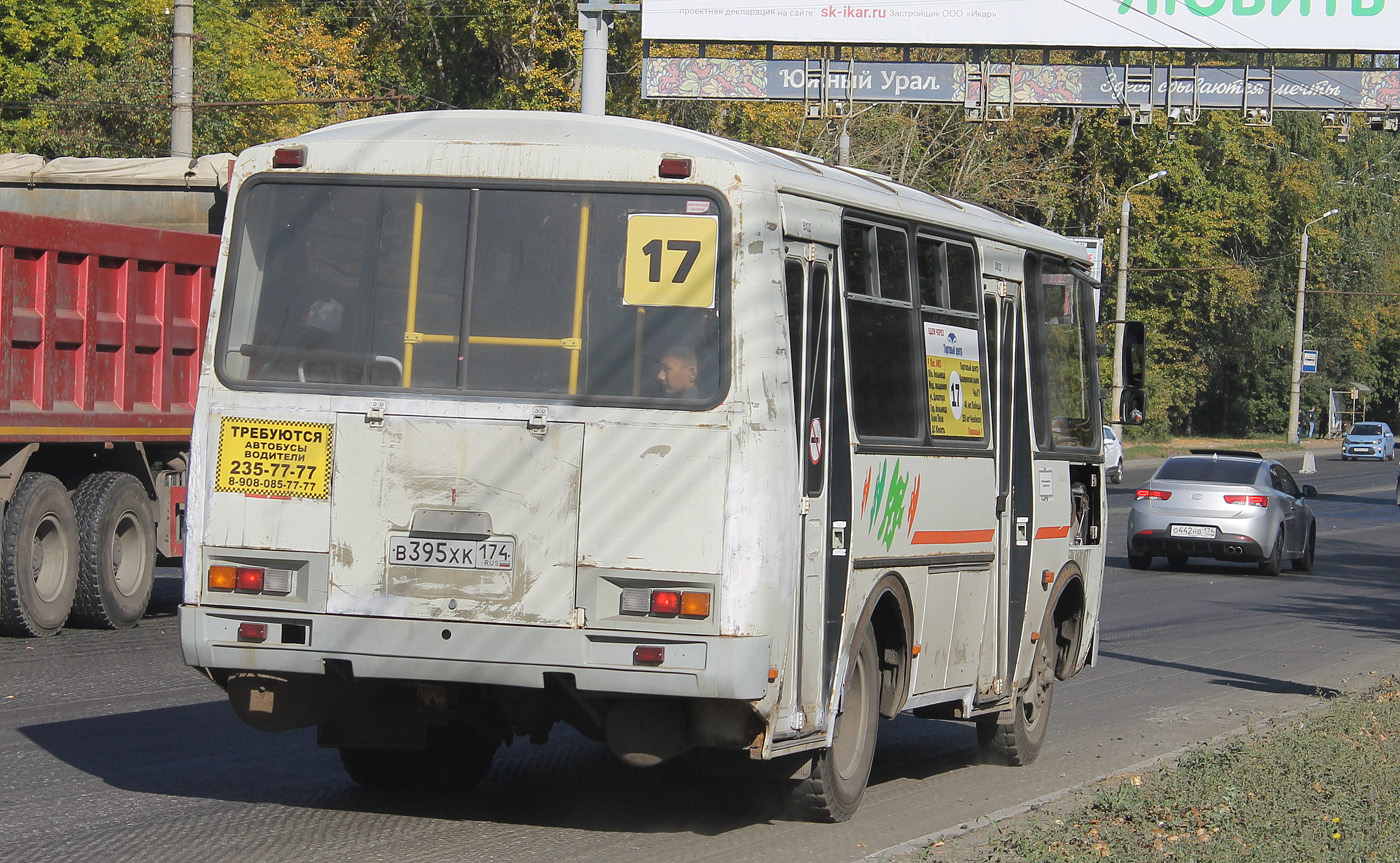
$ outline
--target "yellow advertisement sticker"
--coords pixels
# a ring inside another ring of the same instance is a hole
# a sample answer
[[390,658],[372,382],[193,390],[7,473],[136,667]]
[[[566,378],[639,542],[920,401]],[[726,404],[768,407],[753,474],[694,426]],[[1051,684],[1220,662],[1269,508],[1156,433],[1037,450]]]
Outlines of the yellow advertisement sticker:
[[971,438],[980,439],[984,432],[984,419],[978,330],[925,322],[924,333],[928,388],[930,433],[936,437]]
[[623,293],[624,303],[628,305],[698,308],[711,308],[715,306],[718,238],[718,221],[716,217],[703,215],[662,215],[634,214],[628,218]]
[[330,465],[332,449],[332,426],[327,423],[318,423],[224,417],[221,422],[216,475],[215,491],[269,497],[328,499]]

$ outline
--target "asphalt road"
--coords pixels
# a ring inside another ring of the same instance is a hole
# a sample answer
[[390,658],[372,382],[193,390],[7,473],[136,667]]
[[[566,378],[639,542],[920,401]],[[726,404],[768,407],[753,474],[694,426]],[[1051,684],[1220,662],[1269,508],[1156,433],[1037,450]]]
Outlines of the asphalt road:
[[[701,777],[694,763],[682,761],[649,772],[623,769],[598,745],[562,730],[544,747],[521,741],[501,753],[481,789],[461,801],[371,793],[348,782],[333,751],[316,749],[311,730],[271,736],[247,729],[234,717],[220,691],[180,663],[176,622],[177,578],[160,578],[152,616],[128,632],[67,631],[53,640],[0,639],[0,861],[294,861],[609,861],[851,861],[1308,704],[1317,693],[1366,687],[1380,673],[1400,671],[1400,559],[1394,464],[1343,463],[1327,449],[1315,475],[1297,477],[1318,487],[1319,549],[1316,571],[1265,578],[1252,566],[1204,563],[1180,572],[1128,570],[1122,548],[1126,505],[1153,465],[1130,462],[1124,484],[1110,487],[1111,521],[1100,663],[1056,690],[1049,738],[1036,764],[1020,769],[981,765],[970,727],[903,717],[883,724],[871,786],[856,817],[842,825],[814,825],[791,820],[765,786]],[[1300,456],[1285,461],[1297,473]]]

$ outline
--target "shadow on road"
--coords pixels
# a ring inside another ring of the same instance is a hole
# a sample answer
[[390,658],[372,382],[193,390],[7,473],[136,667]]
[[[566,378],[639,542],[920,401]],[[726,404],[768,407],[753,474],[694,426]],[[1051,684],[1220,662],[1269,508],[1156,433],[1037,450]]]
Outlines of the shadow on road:
[[1228,687],[1275,694],[1292,694],[1310,696],[1333,697],[1340,694],[1340,690],[1312,686],[1281,679],[1180,662],[1152,658],[1114,651],[1105,650],[1100,652],[1101,657],[1139,664],[1190,672],[1208,678],[1207,682]]

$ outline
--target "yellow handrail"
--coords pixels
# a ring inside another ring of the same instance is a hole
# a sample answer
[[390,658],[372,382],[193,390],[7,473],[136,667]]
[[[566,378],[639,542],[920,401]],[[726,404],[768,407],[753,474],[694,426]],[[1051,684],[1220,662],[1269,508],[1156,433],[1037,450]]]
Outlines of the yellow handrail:
[[426,337],[416,333],[416,309],[421,251],[423,215],[423,203],[421,189],[417,194],[414,210],[414,222],[410,263],[408,304],[406,325],[402,385],[406,388],[411,386],[413,359],[413,345],[416,341],[410,338],[410,334],[417,335],[421,341],[438,340],[430,336]]
[[[572,336],[573,341],[581,345],[582,320],[585,292],[588,235],[591,210],[590,199],[585,195],[581,206],[576,275],[576,289],[574,305]],[[570,356],[569,393],[572,395],[577,393],[580,353],[576,348]]]

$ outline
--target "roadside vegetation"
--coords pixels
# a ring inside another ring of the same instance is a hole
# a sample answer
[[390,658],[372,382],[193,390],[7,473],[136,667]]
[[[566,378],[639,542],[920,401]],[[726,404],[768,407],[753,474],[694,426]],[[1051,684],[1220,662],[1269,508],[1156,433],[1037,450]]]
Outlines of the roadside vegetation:
[[[1297,451],[1301,453],[1305,449],[1316,449],[1320,446],[1334,447],[1334,442],[1323,443],[1317,440],[1289,445],[1283,435],[1255,436],[1244,438],[1206,437],[1176,437],[1159,440],[1148,439],[1139,442],[1131,437],[1133,433],[1131,429],[1125,429],[1124,458],[1129,459],[1165,458],[1174,455],[1187,453],[1194,449],[1214,449],[1265,452]],[[1335,447],[1339,447],[1341,443],[1335,443]]]
[[1077,861],[1188,861],[1192,863],[1232,863],[1236,861],[1392,861],[1400,859],[1400,682],[1390,677],[1368,693],[1339,696],[1288,723],[1189,751],[1173,766],[1156,771],[1114,777],[1069,805],[1028,815],[922,851],[916,858],[920,863],[955,860],[971,863],[1073,863]]

